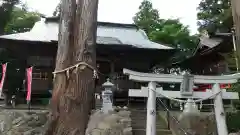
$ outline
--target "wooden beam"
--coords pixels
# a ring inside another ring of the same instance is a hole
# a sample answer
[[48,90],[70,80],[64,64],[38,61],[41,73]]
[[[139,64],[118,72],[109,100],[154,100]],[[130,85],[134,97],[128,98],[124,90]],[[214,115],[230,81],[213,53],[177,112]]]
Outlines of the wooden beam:
[[96,60],[98,62],[110,62],[112,61],[108,59],[103,57],[98,56]]

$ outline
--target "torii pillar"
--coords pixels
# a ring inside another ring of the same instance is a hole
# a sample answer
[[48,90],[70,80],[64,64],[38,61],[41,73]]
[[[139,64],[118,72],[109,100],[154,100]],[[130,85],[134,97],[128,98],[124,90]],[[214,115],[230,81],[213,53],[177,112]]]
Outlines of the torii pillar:
[[147,109],[147,114],[146,131],[146,135],[155,135],[156,133],[156,91],[155,93],[156,89],[156,83],[154,82],[149,82],[148,87],[149,90],[148,91]]

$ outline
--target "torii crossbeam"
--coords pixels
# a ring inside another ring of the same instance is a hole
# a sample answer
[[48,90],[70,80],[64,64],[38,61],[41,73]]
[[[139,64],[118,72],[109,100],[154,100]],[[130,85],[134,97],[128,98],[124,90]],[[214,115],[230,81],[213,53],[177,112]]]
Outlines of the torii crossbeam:
[[[180,91],[163,90],[162,87],[158,87],[160,88],[156,88],[156,91],[159,93],[156,93],[156,97],[165,97],[162,95],[164,95],[168,96],[172,98],[183,98],[185,99],[190,97],[188,96],[182,95]],[[148,87],[141,87],[141,89],[130,89],[128,93],[129,96],[132,97],[148,97]],[[195,91],[191,97],[191,98],[195,99],[208,98],[208,96],[211,99],[215,98],[210,96],[214,94],[214,92],[213,91],[209,91],[203,92]],[[236,92],[226,92],[225,89],[222,89],[222,99],[239,99],[239,94]],[[162,94],[157,94],[160,93]]]
[[[234,92],[229,92],[221,91],[219,84],[227,84],[236,83],[240,77],[240,73],[231,75],[213,76],[207,76],[195,75],[190,77],[190,84],[188,81],[187,85],[189,85],[190,92],[180,91],[165,91],[160,88],[156,88],[156,82],[167,83],[183,83],[186,76],[182,75],[162,74],[144,73],[133,71],[127,69],[123,69],[123,74],[129,75],[129,79],[140,82],[149,82],[148,88],[142,86],[142,90],[135,90],[131,89],[129,92],[129,96],[137,96],[148,97],[147,106],[147,116],[146,131],[146,135],[156,135],[156,114],[151,112],[156,112],[156,96],[162,97],[159,95],[166,96],[170,96],[173,98],[198,98],[202,99],[207,98],[212,96],[210,95],[217,94],[214,98],[214,102],[215,114],[218,132],[219,135],[228,135],[223,106],[222,99],[238,99],[238,93]],[[212,92],[191,92],[194,84],[213,84]]]

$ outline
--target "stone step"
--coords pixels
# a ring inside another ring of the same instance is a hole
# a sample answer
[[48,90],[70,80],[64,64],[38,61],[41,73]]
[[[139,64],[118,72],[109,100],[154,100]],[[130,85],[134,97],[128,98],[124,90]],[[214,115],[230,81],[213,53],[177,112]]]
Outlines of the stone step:
[[[132,120],[132,124],[133,126],[136,125],[136,126],[141,125],[144,127],[146,126],[146,121],[144,122],[140,122],[136,121],[138,122]],[[158,122],[157,121],[156,126],[160,127],[165,128],[167,127],[165,123],[162,123]]]
[[[132,125],[133,130],[138,129],[146,129],[146,126],[138,125],[140,126]],[[167,128],[160,126],[156,126],[156,129],[163,130],[167,130]]]
[[[136,126],[141,125],[144,127],[146,126],[146,122],[139,123],[137,122],[132,122],[133,127],[135,124]],[[158,123],[155,125],[163,128],[167,128],[166,127],[165,123]]]
[[[156,133],[156,135],[172,135],[172,132],[169,130],[157,130]],[[146,133],[145,129],[134,129],[133,131],[133,135],[146,135]]]
[[[132,120],[132,124],[136,125],[140,125],[145,124],[146,126],[146,121],[140,121]],[[156,125],[160,125],[160,126],[164,125],[165,127],[165,123],[162,122],[158,120],[156,121]]]
[[[146,121],[140,120],[133,120],[132,118],[132,123],[135,124],[133,123],[139,124],[143,124],[144,122],[144,124],[148,121],[144,120]],[[156,120],[156,125],[161,125],[166,123],[159,120]]]
[[[146,122],[140,122],[142,123],[133,121],[132,124],[133,125],[141,125],[145,126],[146,124]],[[157,123],[156,122],[156,126],[159,126],[166,127],[165,123],[159,123],[161,122]]]
[[101,109],[102,107],[102,102],[97,100],[96,99],[95,106],[96,109]]
[[[146,118],[147,112],[145,109],[131,109],[131,117],[132,121],[133,135],[146,135],[145,128],[146,130],[146,120],[147,122]],[[171,135],[171,131],[167,130],[167,125],[164,120],[161,119],[160,116],[157,116],[156,124],[156,128],[158,132],[157,131],[157,135]]]

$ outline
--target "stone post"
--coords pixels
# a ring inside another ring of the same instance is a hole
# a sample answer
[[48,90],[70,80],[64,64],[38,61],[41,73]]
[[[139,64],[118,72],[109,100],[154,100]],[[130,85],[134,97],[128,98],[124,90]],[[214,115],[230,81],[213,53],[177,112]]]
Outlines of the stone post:
[[[222,93],[218,94],[217,94],[214,100],[214,104],[215,116],[217,125],[218,135],[228,135],[228,132],[226,122],[225,112],[224,110],[222,98]],[[213,92],[217,93],[221,91],[219,84],[215,83],[217,84],[214,84],[212,89],[213,91]]]
[[147,116],[146,131],[146,135],[156,135],[156,91],[155,93],[156,89],[156,82],[149,82],[148,87],[149,90],[148,91],[147,109]]
[[113,104],[112,106],[113,100],[113,94],[112,89],[114,85],[114,84],[111,83],[109,78],[108,80],[107,78],[107,82],[105,82],[102,86],[104,87],[104,91],[102,91],[102,109],[104,113],[108,113],[109,111],[113,110]]

